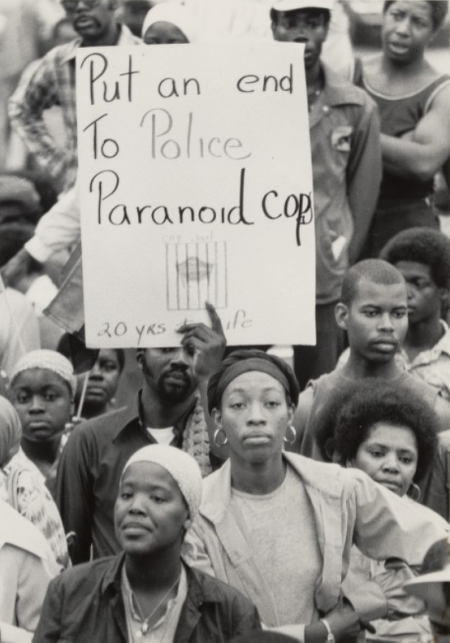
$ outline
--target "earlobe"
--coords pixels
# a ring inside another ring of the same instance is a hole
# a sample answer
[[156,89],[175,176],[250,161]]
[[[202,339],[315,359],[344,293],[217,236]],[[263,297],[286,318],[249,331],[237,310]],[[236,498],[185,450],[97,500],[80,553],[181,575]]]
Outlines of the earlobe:
[[211,416],[214,422],[219,429],[221,429],[223,425],[222,424],[222,417],[221,413],[218,409],[214,408],[212,411]]
[[192,524],[192,520],[189,518],[183,523],[183,527],[186,532],[188,531]]

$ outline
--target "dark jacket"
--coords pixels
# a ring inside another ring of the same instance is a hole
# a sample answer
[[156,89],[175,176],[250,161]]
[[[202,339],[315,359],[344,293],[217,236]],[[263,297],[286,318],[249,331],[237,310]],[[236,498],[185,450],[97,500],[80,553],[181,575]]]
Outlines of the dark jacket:
[[[126,619],[121,589],[121,569],[125,557],[121,555],[80,565],[66,571],[50,583],[42,609],[40,621],[32,643],[128,643]],[[253,630],[261,630],[258,612],[251,602],[236,590],[217,579],[186,566],[188,587],[187,597],[183,606],[174,640],[175,643],[225,643],[235,636]]]

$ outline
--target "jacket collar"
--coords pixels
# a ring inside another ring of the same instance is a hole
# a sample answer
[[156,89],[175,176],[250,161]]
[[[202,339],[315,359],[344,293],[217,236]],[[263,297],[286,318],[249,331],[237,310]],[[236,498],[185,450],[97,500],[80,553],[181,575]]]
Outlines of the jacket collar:
[[351,105],[363,106],[366,99],[363,91],[330,70],[327,66],[322,64],[321,67],[324,79],[324,84],[323,91],[319,99],[315,104],[309,115],[309,127],[311,129],[326,117],[329,116],[333,108]]
[[[322,575],[316,590],[316,606],[326,613],[336,605],[340,594],[341,580],[343,573],[343,562],[342,553],[344,548],[343,535],[342,501],[344,488],[346,484],[342,469],[337,465],[326,463],[320,463],[296,454],[283,452],[283,457],[302,481],[314,512],[319,546],[323,557]],[[256,579],[255,587],[264,588],[266,583],[253,559],[253,553],[246,537],[245,518],[234,508],[230,512],[231,488],[231,469],[229,459],[220,469],[203,480],[203,494],[200,514],[213,524],[220,542],[242,582],[250,594],[254,588],[246,583],[246,579],[250,576]],[[266,610],[275,609],[267,598]],[[217,503],[217,498],[221,498],[221,502]],[[255,597],[250,596],[255,603]],[[265,596],[270,595],[264,591]]]

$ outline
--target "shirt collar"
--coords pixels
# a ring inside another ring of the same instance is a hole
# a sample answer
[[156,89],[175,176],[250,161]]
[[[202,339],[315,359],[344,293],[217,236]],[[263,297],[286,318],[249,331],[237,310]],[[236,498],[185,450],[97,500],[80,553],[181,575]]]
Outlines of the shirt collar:
[[[138,423],[142,430],[146,431],[146,428],[143,417],[143,410],[141,397],[142,393],[142,389],[134,398],[131,404],[123,408],[122,413],[122,421],[120,422],[120,426],[113,435],[113,443],[117,440],[120,434],[128,428],[132,424]],[[175,422],[173,428],[174,436],[180,438],[184,431],[188,419],[196,405],[198,399],[197,395],[194,395],[192,402],[185,413]]]

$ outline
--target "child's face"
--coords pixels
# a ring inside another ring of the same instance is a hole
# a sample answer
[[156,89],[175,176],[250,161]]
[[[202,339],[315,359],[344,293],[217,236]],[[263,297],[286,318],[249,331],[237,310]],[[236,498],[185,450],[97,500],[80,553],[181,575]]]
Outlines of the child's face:
[[11,390],[13,397],[12,402],[20,418],[23,432],[23,437],[33,442],[48,442],[60,434],[71,419],[72,405],[71,395],[68,384],[56,373],[47,369],[34,368],[21,372],[15,380]]
[[417,469],[418,451],[416,439],[412,430],[405,426],[396,426],[386,422],[379,422],[371,428],[367,437],[359,446],[355,459],[350,462],[351,466],[361,469],[374,480],[400,496],[405,495],[412,482]]
[[[93,407],[104,408],[109,403],[116,393],[119,382],[120,374],[120,366],[116,351],[113,349],[101,349],[98,357],[94,366],[89,374],[86,392],[85,401]],[[80,398],[86,375],[78,376],[77,384],[76,401]]]
[[415,324],[429,319],[435,316],[440,316],[441,309],[442,293],[443,289],[438,288],[434,282],[431,275],[430,267],[421,263],[410,261],[401,261],[394,265],[401,273],[405,279],[407,285],[408,301],[408,320],[410,324]]
[[408,328],[406,286],[402,283],[390,285],[378,284],[365,280],[361,280],[358,285],[356,294],[353,301],[349,307],[345,306],[345,313],[342,326],[348,331],[349,342],[352,352],[369,361],[376,362],[389,362],[394,356],[403,342]]

